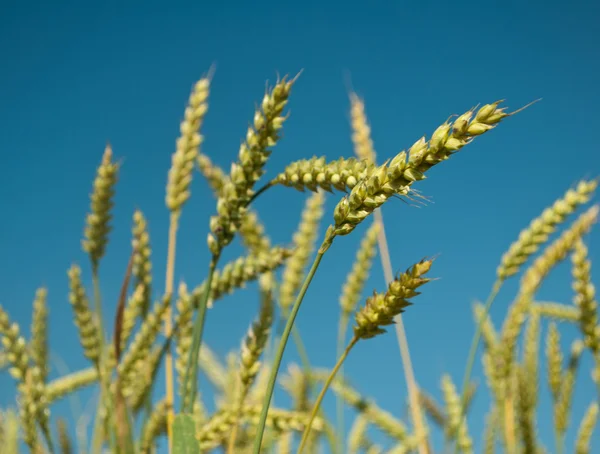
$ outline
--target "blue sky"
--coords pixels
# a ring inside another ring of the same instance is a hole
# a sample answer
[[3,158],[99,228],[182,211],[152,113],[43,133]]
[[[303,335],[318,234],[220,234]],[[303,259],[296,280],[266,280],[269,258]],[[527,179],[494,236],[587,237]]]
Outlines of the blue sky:
[[[292,92],[284,135],[268,163],[266,177],[274,176],[293,160],[324,154],[329,159],[352,156],[346,80],[349,73],[353,88],[364,97],[378,155],[383,160],[410,146],[422,135],[428,136],[451,114],[460,114],[477,104],[504,99],[511,110],[543,97],[543,101],[509,119],[436,169],[417,187],[433,201],[421,209],[392,200],[383,209],[394,268],[399,272],[425,256],[440,254],[431,273],[441,279],[428,285],[404,316],[418,383],[438,398],[441,373],[448,372],[457,384],[461,381],[473,329],[471,303],[488,295],[500,257],[523,227],[578,180],[600,174],[596,125],[600,121],[598,79],[600,5],[589,2],[428,2],[239,2],[206,3],[106,2],[0,3],[0,121],[4,128],[0,138],[0,199],[5,219],[0,225],[0,304],[28,331],[31,303],[37,286],[49,287],[51,345],[57,362],[61,357],[72,371],[86,366],[72,321],[66,272],[71,263],[80,263],[87,283],[90,269],[80,244],[92,181],[106,142],[110,140],[116,157],[122,160],[110,246],[100,269],[107,314],[113,311],[128,255],[132,212],[139,207],[150,221],[157,299],[164,283],[168,215],[164,202],[166,176],[189,90],[213,63],[216,67],[205,125],[203,151],[226,170],[236,155],[256,103],[262,99],[266,81],[274,82],[278,75],[302,73]],[[297,321],[315,366],[334,365],[339,293],[364,228],[335,241],[310,288]],[[345,366],[356,387],[396,415],[405,416],[405,385],[395,338],[392,332],[357,347]],[[205,276],[209,259],[205,240],[215,203],[205,181],[196,173],[180,230],[176,278],[196,286]],[[237,347],[255,313],[259,299],[253,285],[218,304],[209,314],[205,339],[221,356]],[[305,195],[288,188],[276,188],[263,195],[255,204],[275,244],[290,242]],[[571,304],[569,265],[559,267],[538,297]],[[576,427],[593,393],[587,358],[575,398],[572,422]],[[475,401],[469,425],[479,444],[488,401],[484,391]],[[553,450],[548,392],[543,384],[539,432]],[[492,312],[499,327],[519,281],[513,278],[502,291]],[[364,295],[385,286],[378,260]],[[14,397],[8,378],[1,376],[0,404],[9,405]],[[321,233],[326,229],[339,194],[329,195]],[[591,258],[600,257],[596,231],[588,237]],[[236,242],[224,256],[231,260],[243,251]],[[577,331],[565,326],[565,350]],[[298,360],[291,343],[284,361]],[[58,404],[56,413],[69,416],[69,407]],[[483,384],[479,361],[475,376]],[[598,283],[598,264],[591,273]],[[334,414],[331,397],[325,407]]]

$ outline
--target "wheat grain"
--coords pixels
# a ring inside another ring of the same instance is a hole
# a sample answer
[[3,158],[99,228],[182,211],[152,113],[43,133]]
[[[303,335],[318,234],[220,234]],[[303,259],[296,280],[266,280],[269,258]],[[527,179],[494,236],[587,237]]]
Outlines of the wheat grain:
[[386,294],[379,294],[375,293],[372,297],[368,298],[365,306],[358,311],[355,317],[356,323],[354,327],[354,333],[357,338],[367,339],[386,332],[382,327],[393,323],[393,317],[404,311],[407,306],[411,304],[408,299],[421,294],[416,289],[431,280],[428,278],[421,277],[428,272],[433,262],[432,260],[422,260],[397,277],[389,286]]
[[331,193],[334,188],[341,191],[351,190],[361,180],[367,177],[369,173],[374,167],[372,164],[352,158],[340,158],[331,162],[327,162],[325,157],[318,157],[314,157],[297,161],[290,164],[273,180],[268,184],[273,185],[277,184],[293,188],[302,191],[309,190],[315,192],[320,188]]

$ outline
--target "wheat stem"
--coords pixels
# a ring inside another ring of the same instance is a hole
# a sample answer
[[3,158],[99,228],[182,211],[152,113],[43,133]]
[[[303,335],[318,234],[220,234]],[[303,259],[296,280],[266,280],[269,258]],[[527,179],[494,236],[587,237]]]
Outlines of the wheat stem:
[[[344,414],[344,402],[341,396],[336,395],[336,409],[337,431],[340,436],[339,438],[340,442],[340,451],[344,453],[345,441],[343,434],[345,433]],[[343,310],[340,316],[339,321],[336,354],[338,358],[342,356],[346,337],[348,321],[349,321],[349,314]],[[340,374],[343,379],[344,373],[342,365],[340,368]]]
[[[177,234],[180,211],[172,211],[170,217],[170,221],[168,237],[168,245],[166,271],[165,293],[169,297],[173,294],[173,288],[176,250]],[[172,351],[170,347],[166,351],[165,366],[165,378],[166,394],[165,405],[167,412],[167,431],[169,451],[172,449],[172,426],[174,418],[174,391],[173,360]],[[170,338],[172,331],[172,298],[170,298],[170,302],[165,312],[164,318],[165,322],[164,331],[166,338]]]
[[[106,367],[107,353],[105,347],[105,339],[104,322],[102,308],[98,266],[93,264],[92,267],[92,280],[94,299],[94,308],[97,322],[99,339],[99,349],[100,351],[98,363],[99,379],[101,389],[97,408],[92,440],[93,452],[98,454],[101,452],[104,439],[107,434],[104,434],[103,424],[102,411],[108,411],[110,416],[110,410],[104,406],[110,398],[109,385],[108,368]],[[109,436],[112,448],[115,448],[113,437]]]
[[276,378],[282,361],[285,348],[302,301],[326,250],[334,239],[328,235],[325,239],[315,258],[310,270],[307,275],[295,301],[288,318],[277,349],[270,375],[257,428],[256,437],[254,441],[253,450],[253,454],[260,454],[262,441],[265,428],[268,411],[275,386]]
[[355,335],[347,346],[329,375],[314,405],[303,433],[298,451],[298,454],[301,454],[309,437],[312,424],[317,414],[321,404],[327,391],[334,379],[338,371],[352,349],[356,344],[360,338]]
[[[184,379],[182,402],[182,412],[187,413],[192,413],[197,391],[198,357],[202,341],[207,305],[211,290],[212,279],[219,259],[219,255],[213,255],[210,263],[209,272],[202,298],[199,304],[197,317],[195,322],[187,368],[185,372]],[[188,391],[192,394],[188,396]]]
[[[460,413],[457,432],[460,431],[461,427],[466,416],[464,409],[466,405],[466,398],[476,354],[479,343],[482,333],[484,325],[490,311],[492,305],[503,283],[503,279],[497,279],[487,299],[483,312],[477,325],[476,332],[473,338],[470,348],[464,377],[462,387]],[[455,454],[458,452],[458,440],[455,440]]]

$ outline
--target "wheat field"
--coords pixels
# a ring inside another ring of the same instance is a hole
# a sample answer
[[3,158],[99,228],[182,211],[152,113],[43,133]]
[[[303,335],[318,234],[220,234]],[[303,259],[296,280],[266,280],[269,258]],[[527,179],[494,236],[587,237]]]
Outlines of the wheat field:
[[[0,306],[0,373],[11,375],[15,385],[14,404],[0,412],[0,444],[3,453],[152,453],[156,452],[191,453],[408,453],[431,454],[439,452],[592,453],[599,448],[597,423],[600,398],[600,323],[587,243],[599,215],[596,178],[583,178],[545,206],[537,206],[489,274],[494,281],[487,299],[472,305],[473,337],[461,383],[446,373],[438,378],[442,399],[422,387],[413,366],[403,316],[433,286],[444,284],[436,269],[436,251],[424,249],[421,260],[392,269],[388,235],[396,235],[396,228],[383,220],[382,209],[409,211],[430,205],[429,194],[419,189],[423,180],[448,178],[445,162],[499,133],[506,122],[518,122],[528,106],[510,110],[503,101],[488,101],[447,119],[404,149],[391,155],[375,149],[364,99],[352,90],[349,94],[349,133],[355,152],[333,159],[309,155],[278,170],[269,165],[288,124],[298,119],[289,113],[302,73],[280,77],[258,98],[235,160],[228,168],[218,166],[204,142],[215,71],[212,67],[192,86],[166,175],[164,203],[170,219],[165,254],[153,250],[152,220],[140,208],[130,213],[130,247],[122,253],[120,293],[113,313],[106,310],[101,272],[113,229],[126,153],[109,145],[98,156],[96,175],[91,175],[89,211],[81,214],[84,227],[80,241],[88,263],[73,263],[64,273],[69,286],[70,314],[87,367],[63,374],[53,370],[48,335],[52,288],[39,287],[34,295],[28,328],[17,323],[6,306]],[[339,290],[338,321],[331,329],[336,335],[336,361],[325,366],[311,363],[305,341],[294,321],[316,298],[309,290],[314,277],[326,273],[320,261],[341,251],[352,257],[345,282],[329,282]],[[369,397],[369,389],[357,389],[343,367],[358,346],[366,352],[379,336],[396,337],[401,352],[378,352],[403,364],[406,412],[393,412]],[[191,182],[202,178],[212,194],[209,225],[197,226],[210,259],[203,276],[183,280],[176,274],[177,252],[190,247],[177,236],[192,198]],[[260,303],[239,348],[224,356],[216,354],[204,334],[221,299],[235,297],[254,291]],[[286,243],[275,243],[269,233],[278,227],[263,224],[257,205],[275,191],[304,200],[295,232],[286,232]],[[81,418],[54,418],[53,407],[92,388],[99,392],[88,412],[90,428],[80,428]],[[572,301],[539,300],[539,289],[560,264],[569,267]],[[484,433],[475,435],[469,428],[472,401],[482,395],[489,401]],[[537,427],[542,392],[551,398],[553,437],[542,436]],[[585,413],[572,412],[573,392],[584,381],[598,392],[588,395]],[[381,273],[385,284],[373,291],[365,286],[373,273]],[[504,300],[502,321],[489,316],[495,299]],[[564,329],[577,332],[568,352],[560,344]],[[335,411],[326,411],[321,404],[327,395],[335,396]],[[299,353],[299,362],[286,360],[284,353],[291,347]],[[483,366],[484,381],[473,381],[474,365]],[[207,405],[206,383],[213,390],[215,405]],[[234,240],[243,246],[242,255],[230,254]],[[288,397],[274,399],[275,391]],[[476,451],[474,438],[483,442]],[[460,172],[459,162],[451,172]]]

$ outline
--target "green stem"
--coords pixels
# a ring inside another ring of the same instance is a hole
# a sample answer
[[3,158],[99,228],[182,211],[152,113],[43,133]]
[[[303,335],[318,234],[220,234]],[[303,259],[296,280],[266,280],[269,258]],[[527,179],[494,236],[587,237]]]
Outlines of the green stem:
[[[107,399],[110,399],[108,377],[107,375],[108,371],[105,367],[107,358],[107,352],[105,348],[105,335],[99,279],[98,266],[92,263],[92,279],[94,299],[94,307],[99,337],[100,349],[100,357],[98,361],[98,369],[100,389],[99,402],[96,413],[93,434],[93,453],[100,454],[104,440],[104,430],[102,427],[103,419],[101,415],[104,406],[106,406],[105,410],[110,418],[110,409],[108,405]],[[116,441],[111,430],[111,436],[108,437],[114,451],[116,448]]]
[[[292,328],[292,336],[297,349],[304,372],[308,382],[308,394],[310,394],[316,381],[313,376],[312,369],[308,355],[298,328],[295,324]],[[327,426],[325,429],[325,435],[329,444],[332,454],[337,454],[343,452],[339,448],[339,444],[336,433],[331,427]],[[286,318],[290,315],[288,310],[284,314]]]
[[[344,402],[340,395],[336,395],[336,409],[337,429],[337,433],[340,434],[339,439],[339,446],[340,452],[344,452],[345,445],[343,433],[345,433],[344,414]],[[346,337],[347,328],[349,317],[349,313],[344,310],[343,309],[339,319],[338,334],[336,352],[336,357],[341,357],[343,353],[344,345]],[[339,373],[343,381],[344,373],[343,366],[341,366],[339,372]]]
[[[201,346],[206,314],[207,304],[211,290],[213,276],[219,259],[219,255],[213,255],[210,265],[208,278],[203,292],[202,299],[199,304],[198,313],[194,326],[192,341],[187,367],[184,376],[184,382],[182,401],[182,412],[187,412],[192,413],[197,391],[198,359]],[[188,396],[188,392],[192,393]]]
[[310,433],[312,424],[318,412],[325,395],[337,373],[353,347],[358,342],[360,338],[354,336],[338,360],[335,366],[329,375],[314,405],[308,422],[304,430],[298,451],[298,454],[301,454],[308,440]]
[[274,361],[273,367],[271,371],[268,384],[258,425],[257,434],[254,441],[253,454],[260,454],[261,446],[269,408],[274,389],[279,368],[281,364],[286,345],[290,335],[296,317],[303,299],[315,273],[326,250],[326,245],[331,244],[332,238],[327,237],[316,256],[311,268],[305,279],[289,316],[281,339],[279,343]]
[[275,186],[277,181],[273,180],[263,186],[257,191],[252,195],[248,203],[248,205],[249,205],[259,196],[265,191],[271,187]]
[[[482,334],[483,326],[493,303],[504,281],[499,279],[495,282],[486,302],[483,313],[478,323],[476,331],[471,344],[465,373],[463,380],[459,421],[458,425],[456,429],[456,433],[459,433],[464,420],[466,416],[464,409],[465,409],[468,389],[478,347],[480,339]],[[455,442],[455,454],[458,453],[458,436]]]

